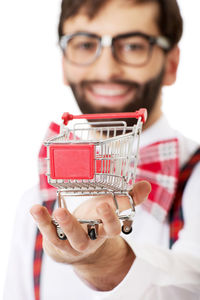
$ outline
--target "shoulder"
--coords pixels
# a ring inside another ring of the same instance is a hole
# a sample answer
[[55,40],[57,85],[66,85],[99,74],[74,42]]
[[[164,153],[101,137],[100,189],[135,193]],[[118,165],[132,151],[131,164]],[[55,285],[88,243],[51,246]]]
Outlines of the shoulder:
[[177,137],[179,145],[179,164],[181,169],[190,159],[197,150],[199,147],[200,149],[200,145],[198,142],[191,139],[183,135],[182,133],[175,131],[175,133]]
[[[194,161],[196,162],[193,169],[191,174],[186,184],[183,195],[183,204],[185,208],[185,211],[188,211],[188,208],[191,212],[192,207],[187,207],[192,205],[193,203],[193,207],[198,207],[200,208],[199,202],[200,186],[199,182],[200,174],[200,155],[198,155],[199,159],[198,158]],[[180,166],[181,168],[185,166],[190,160],[197,150],[200,149],[200,145],[195,141],[192,140],[187,137],[186,137],[180,133],[177,134],[178,137],[179,143],[179,154]]]
[[197,215],[199,219],[200,211],[200,202],[199,204],[200,186],[199,182],[200,174],[200,160],[195,166],[188,180],[184,190],[183,199],[183,204],[185,209],[186,215],[188,211],[189,212],[194,216],[195,215]]

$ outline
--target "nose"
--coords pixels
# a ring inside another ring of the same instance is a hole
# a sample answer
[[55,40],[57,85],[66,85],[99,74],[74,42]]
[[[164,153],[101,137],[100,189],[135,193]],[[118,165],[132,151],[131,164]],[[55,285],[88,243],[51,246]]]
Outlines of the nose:
[[109,81],[116,80],[121,78],[124,72],[123,67],[120,63],[117,62],[113,56],[112,52],[111,47],[103,47],[99,56],[96,60],[91,66],[91,76],[101,81]]

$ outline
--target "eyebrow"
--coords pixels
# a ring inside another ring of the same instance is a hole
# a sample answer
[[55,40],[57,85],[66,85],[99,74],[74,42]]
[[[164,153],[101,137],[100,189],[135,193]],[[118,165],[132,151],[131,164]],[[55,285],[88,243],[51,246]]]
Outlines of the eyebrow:
[[125,36],[127,35],[128,37],[129,33],[131,36],[132,34],[137,35],[150,36],[154,36],[156,35],[145,33],[147,32],[139,31],[141,30],[127,31],[123,32],[112,35],[106,34],[106,33],[102,35],[99,34],[95,32],[80,30],[76,30],[70,33],[64,33],[64,35],[76,35],[81,34],[79,35],[84,34],[82,35],[86,34],[87,36],[87,34],[92,36],[101,38],[103,36],[110,36],[114,38],[114,37],[119,36]]
[[80,34],[86,34],[99,35],[94,32],[87,31],[83,30],[76,30],[74,31],[69,33],[65,33],[65,31],[63,35],[67,35]]

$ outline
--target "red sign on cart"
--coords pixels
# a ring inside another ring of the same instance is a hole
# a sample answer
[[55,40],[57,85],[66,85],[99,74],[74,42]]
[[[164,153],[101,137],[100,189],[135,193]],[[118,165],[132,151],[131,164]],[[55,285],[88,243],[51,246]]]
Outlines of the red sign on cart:
[[82,144],[53,144],[49,146],[50,154],[50,170],[52,179],[92,179],[94,176],[94,145]]

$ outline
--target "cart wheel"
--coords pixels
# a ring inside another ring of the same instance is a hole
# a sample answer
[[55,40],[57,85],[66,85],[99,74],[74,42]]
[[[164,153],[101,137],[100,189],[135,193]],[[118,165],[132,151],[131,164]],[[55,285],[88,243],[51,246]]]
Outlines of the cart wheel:
[[60,227],[57,227],[56,229],[58,237],[59,237],[59,239],[63,240],[67,240],[67,237],[66,236]]
[[91,240],[93,240],[97,239],[97,236],[95,228],[90,229],[88,230],[88,234]]
[[122,232],[125,234],[130,234],[132,231],[132,227],[128,227],[123,225],[122,228]]

